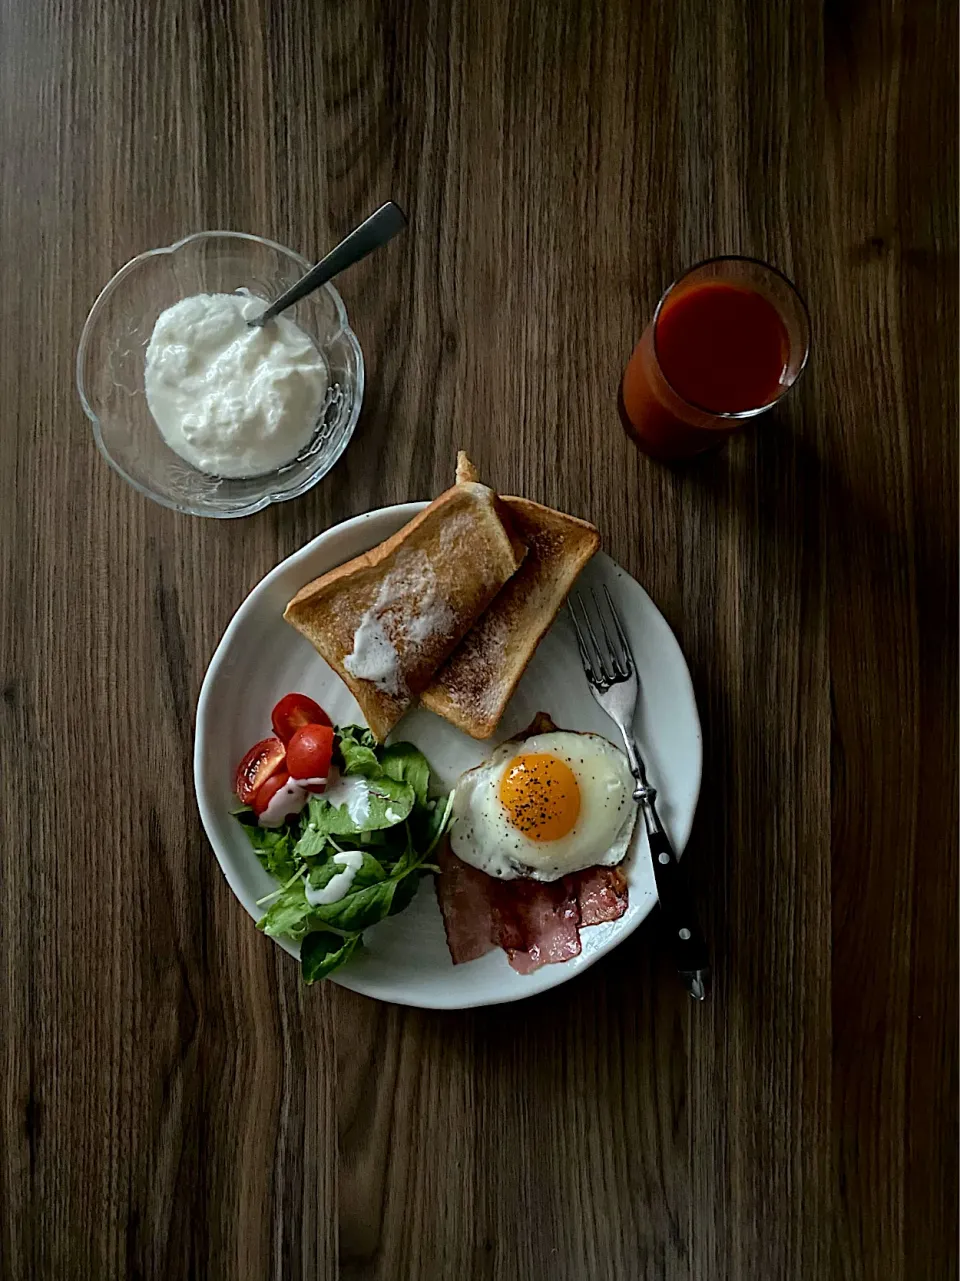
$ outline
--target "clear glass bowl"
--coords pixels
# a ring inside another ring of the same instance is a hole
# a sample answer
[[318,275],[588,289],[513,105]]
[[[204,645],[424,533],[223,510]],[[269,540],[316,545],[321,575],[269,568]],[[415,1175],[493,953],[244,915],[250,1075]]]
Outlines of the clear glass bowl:
[[96,443],[109,464],[139,491],[163,505],[191,514],[224,518],[244,516],[303,493],[328,472],[346,448],[358,418],[364,387],[364,358],[338,292],[329,284],[293,306],[286,314],[311,336],[326,361],[330,386],[312,439],[293,461],[270,473],[246,479],[222,478],[200,472],[171,450],[163,439],[148,408],[144,388],[145,351],[159,313],[182,298],[199,293],[230,293],[244,288],[269,301],[297,281],[311,265],[299,255],[271,241],[242,233],[210,231],[194,234],[170,246],[143,253],[122,267],[98,296],[84,325],[77,356],[77,385],[84,410],[92,422]]

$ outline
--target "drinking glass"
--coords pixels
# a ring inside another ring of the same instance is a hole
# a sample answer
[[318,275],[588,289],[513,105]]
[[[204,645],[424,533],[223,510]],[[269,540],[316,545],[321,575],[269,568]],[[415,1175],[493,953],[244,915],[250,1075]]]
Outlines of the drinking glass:
[[795,286],[778,269],[750,257],[722,256],[699,263],[680,276],[664,293],[626,368],[620,388],[619,407],[624,426],[638,447],[662,461],[688,458],[719,446],[748,421],[772,408],[793,386],[806,364],[809,352],[809,313]]

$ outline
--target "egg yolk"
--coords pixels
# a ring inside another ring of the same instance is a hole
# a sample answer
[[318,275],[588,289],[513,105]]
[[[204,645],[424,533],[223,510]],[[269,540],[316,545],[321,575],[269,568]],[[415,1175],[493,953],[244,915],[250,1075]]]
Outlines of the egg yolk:
[[569,833],[576,823],[580,809],[580,791],[574,771],[563,761],[548,753],[533,753],[517,756],[510,761],[502,775],[499,790],[500,800],[512,825],[533,841],[550,841],[560,839]]

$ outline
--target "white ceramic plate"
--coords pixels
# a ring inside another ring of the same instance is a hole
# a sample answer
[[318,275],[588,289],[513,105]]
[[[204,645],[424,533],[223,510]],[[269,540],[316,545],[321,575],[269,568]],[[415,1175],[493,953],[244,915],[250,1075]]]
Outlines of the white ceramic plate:
[[[248,596],[228,626],[206,673],[198,704],[194,780],[203,825],[231,888],[254,919],[262,915],[255,902],[277,886],[262,869],[240,825],[230,815],[236,803],[232,788],[235,766],[249,747],[270,732],[269,712],[281,695],[298,690],[318,700],[336,724],[363,722],[357,704],[346,687],[306,641],[281,618],[287,602],[306,582],[387,539],[426,505],[415,502],[367,513],[326,531],[271,571]],[[527,977],[514,972],[501,949],[459,967],[450,960],[431,878],[425,878],[410,908],[365,932],[363,951],[333,977],[333,981],[370,997],[424,1008],[462,1008],[517,1000],[561,984],[584,970],[634,931],[654,906],[656,893],[643,824],[639,823],[626,864],[630,907],[618,921],[582,929],[582,955],[565,963],[546,965]],[[701,778],[702,748],[699,721],[689,671],[670,628],[643,588],[602,552],[583,570],[581,585],[607,584],[620,613],[641,673],[642,691],[636,726],[651,781],[658,789],[660,815],[679,852],[684,848],[691,829]],[[444,785],[485,758],[498,742],[523,729],[542,710],[562,728],[598,732],[616,741],[616,730],[593,701],[583,674],[571,625],[564,609],[537,649],[493,740],[480,744],[424,709],[407,714],[391,737],[413,740],[424,752]],[[298,947],[281,940],[284,949],[296,956]]]

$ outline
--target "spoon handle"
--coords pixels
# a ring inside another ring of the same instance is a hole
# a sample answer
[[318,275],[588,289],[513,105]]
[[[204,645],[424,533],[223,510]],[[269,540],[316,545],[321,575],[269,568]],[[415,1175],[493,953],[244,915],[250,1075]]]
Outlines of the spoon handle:
[[342,271],[358,262],[375,250],[383,246],[407,226],[407,219],[400,207],[393,202],[387,202],[367,218],[298,281],[265,309],[263,313],[250,321],[251,325],[260,326],[327,282]]

